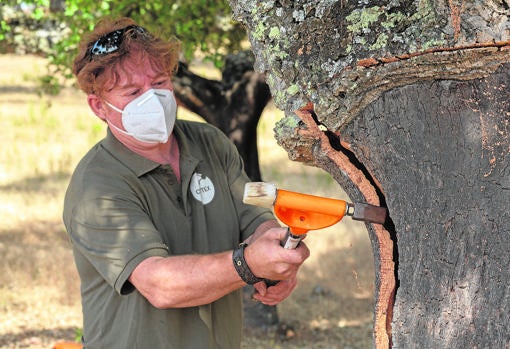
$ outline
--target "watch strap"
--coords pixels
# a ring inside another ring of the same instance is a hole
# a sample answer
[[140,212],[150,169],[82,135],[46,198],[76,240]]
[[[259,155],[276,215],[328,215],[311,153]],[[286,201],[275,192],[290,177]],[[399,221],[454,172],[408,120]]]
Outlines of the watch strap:
[[252,285],[259,282],[264,281],[264,279],[259,278],[254,275],[250,269],[244,257],[244,251],[248,244],[243,242],[235,249],[234,249],[232,257],[234,266],[237,272],[243,281],[249,285]]

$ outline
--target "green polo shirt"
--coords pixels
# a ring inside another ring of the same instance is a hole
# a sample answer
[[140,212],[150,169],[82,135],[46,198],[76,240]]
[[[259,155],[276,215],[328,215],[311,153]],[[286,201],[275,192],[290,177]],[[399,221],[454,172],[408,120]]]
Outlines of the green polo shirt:
[[154,308],[128,281],[130,274],[141,261],[151,256],[162,256],[215,253],[232,249],[251,234],[261,222],[274,219],[270,211],[242,203],[244,184],[249,181],[243,169],[242,161],[235,147],[219,130],[207,124],[178,120],[173,130],[180,147],[181,182],[178,182],[170,167],[153,162],[132,152],[124,146],[109,132],[105,139],[92,148],[78,165],[71,179],[64,202],[64,223],[72,241],[75,260],[80,277],[84,325],[85,349],[106,348],[176,349],[215,348],[240,348],[242,325],[241,290],[231,293],[208,305],[194,307],[162,310]]

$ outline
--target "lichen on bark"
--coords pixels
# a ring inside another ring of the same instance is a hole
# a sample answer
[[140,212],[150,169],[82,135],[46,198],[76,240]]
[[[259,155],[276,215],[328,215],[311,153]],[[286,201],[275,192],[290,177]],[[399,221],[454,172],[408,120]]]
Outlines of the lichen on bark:
[[[314,104],[319,120],[333,131],[338,131],[358,113],[363,106],[379,94],[394,87],[415,82],[417,74],[413,74],[413,68],[419,74],[425,67],[431,73],[422,75],[422,79],[428,79],[449,68],[441,65],[421,65],[413,55],[421,57],[421,53],[435,53],[446,49],[476,47],[491,43],[510,44],[510,7],[507,1],[413,0],[341,1],[327,0],[311,1],[297,0],[263,1],[249,0],[241,1],[231,0],[234,17],[246,25],[256,60],[256,69],[265,73],[276,105],[289,114],[310,102]],[[488,52],[497,55],[490,70],[478,70],[482,76],[489,74],[503,61],[508,60],[508,53]],[[458,78],[463,79],[463,72],[472,70],[471,64],[478,63],[472,56],[457,65],[465,68],[458,71]],[[369,67],[360,66],[359,61],[369,58],[392,67],[373,66]],[[398,85],[392,84],[392,80],[398,71],[411,72],[409,82],[400,73]],[[369,89],[374,83],[378,84],[379,90]],[[380,84],[385,78],[389,84]]]

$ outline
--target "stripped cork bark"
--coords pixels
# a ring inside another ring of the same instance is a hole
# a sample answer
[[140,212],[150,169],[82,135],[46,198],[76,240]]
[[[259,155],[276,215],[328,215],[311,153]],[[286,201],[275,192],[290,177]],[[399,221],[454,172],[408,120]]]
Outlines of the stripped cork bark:
[[[393,307],[396,283],[393,256],[393,242],[390,234],[381,224],[370,224],[373,230],[377,239],[378,256],[379,260],[375,264],[379,266],[376,272],[380,280],[376,285],[376,291],[374,325],[374,335],[375,347],[378,349],[386,349],[391,347],[391,324],[393,312]],[[347,156],[332,147],[327,136],[319,128],[311,114],[312,105],[308,106],[294,113],[305,123],[306,127],[298,131],[301,137],[306,138],[319,139],[321,150],[350,180],[359,189],[367,203],[378,206],[380,205],[380,200],[375,187],[368,179],[363,172],[352,163]]]

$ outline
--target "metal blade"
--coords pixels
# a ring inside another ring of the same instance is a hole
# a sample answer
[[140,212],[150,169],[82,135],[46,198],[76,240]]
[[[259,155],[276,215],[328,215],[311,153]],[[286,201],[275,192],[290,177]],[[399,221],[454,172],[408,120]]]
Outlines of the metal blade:
[[383,207],[376,206],[364,203],[353,203],[354,209],[354,213],[350,214],[354,220],[383,224],[385,222],[387,213],[387,209]]

